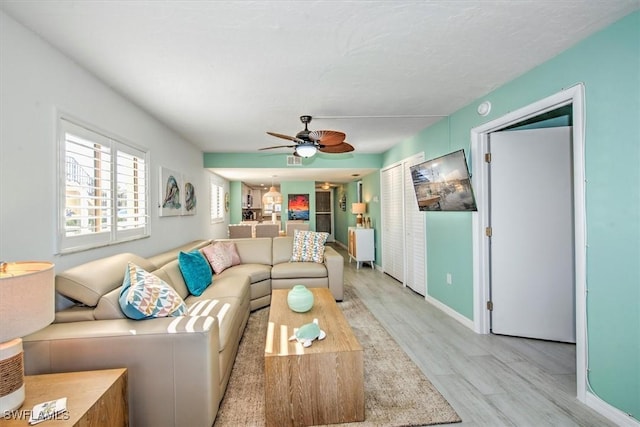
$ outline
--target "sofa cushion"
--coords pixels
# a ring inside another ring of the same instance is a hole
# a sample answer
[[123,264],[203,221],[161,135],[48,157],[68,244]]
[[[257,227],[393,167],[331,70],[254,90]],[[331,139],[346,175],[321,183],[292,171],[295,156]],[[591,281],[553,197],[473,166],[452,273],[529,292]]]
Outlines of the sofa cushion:
[[301,230],[295,230],[293,244],[291,262],[311,262],[322,263],[324,260],[324,247],[329,235],[328,233],[324,232],[305,231]]
[[242,264],[228,268],[219,275],[214,276],[216,281],[220,278],[235,275],[248,276],[250,279],[250,283],[256,283],[270,278],[272,269],[271,265],[255,264]]
[[231,241],[226,241],[224,242],[218,242],[225,246],[228,252],[231,257],[231,265],[233,266],[241,264],[241,259],[237,250],[237,248],[235,242]]
[[[216,280],[214,284],[206,289],[201,296],[197,297],[193,296],[189,296],[185,301],[188,306],[189,317],[202,316],[214,316],[218,318],[219,332],[219,351],[222,352],[229,345],[233,342],[239,342],[241,334],[239,329],[242,316],[241,310],[244,306],[243,301],[248,301],[249,297],[249,280],[247,276],[236,275],[223,278]],[[188,317],[183,321],[189,321]]]
[[133,263],[128,263],[121,292],[119,299],[120,305],[125,315],[132,319],[138,320],[147,318],[180,316],[186,314],[187,310],[186,304],[173,288],[157,277],[138,266]]
[[155,268],[153,264],[141,257],[132,253],[122,253],[82,264],[57,274],[55,280],[56,291],[66,297],[91,307],[95,307],[102,296],[122,285],[124,274],[129,261],[149,271]]
[[121,288],[117,288],[101,297],[97,305],[93,311],[94,320],[103,320],[125,318],[126,317],[120,305],[120,295],[122,290]]
[[305,278],[322,278],[327,277],[327,270],[324,264],[313,262],[292,262],[290,263],[283,263],[274,265],[271,272],[272,279],[299,278],[302,280]]
[[[212,241],[203,239],[201,240],[195,240],[147,258],[148,261],[152,263],[155,267],[157,269],[161,267],[174,260],[176,260],[180,251],[189,252],[202,248],[209,244]],[[154,269],[149,269],[150,272]]]
[[291,259],[293,247],[293,233],[289,236],[282,236],[273,238],[272,245],[273,257],[272,266],[280,263],[289,263]]
[[203,248],[202,251],[203,255],[205,256],[212,268],[215,273],[218,274],[225,270],[227,268],[232,266],[232,255],[228,250],[226,244],[222,242],[216,242]]
[[220,239],[215,242],[233,242],[237,250],[240,259],[243,264],[261,264],[272,265],[272,238],[242,238],[240,239]]
[[184,278],[186,284],[191,294],[197,296],[201,295],[204,290],[212,283],[212,272],[208,262],[199,250],[196,250],[191,252],[186,252],[180,251],[178,257],[179,268]]

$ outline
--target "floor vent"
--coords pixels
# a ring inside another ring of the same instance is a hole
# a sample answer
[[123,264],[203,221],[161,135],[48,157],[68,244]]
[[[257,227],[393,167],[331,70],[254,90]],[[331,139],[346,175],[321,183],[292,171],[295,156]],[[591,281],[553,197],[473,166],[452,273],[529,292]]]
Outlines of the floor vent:
[[287,156],[287,166],[302,166],[302,158],[297,156],[296,156],[291,155]]

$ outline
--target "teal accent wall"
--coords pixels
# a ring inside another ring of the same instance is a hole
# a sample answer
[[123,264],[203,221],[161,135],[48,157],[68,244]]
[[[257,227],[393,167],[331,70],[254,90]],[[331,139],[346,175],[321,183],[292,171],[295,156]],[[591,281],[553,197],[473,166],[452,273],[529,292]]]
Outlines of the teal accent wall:
[[285,181],[280,183],[280,191],[283,197],[282,215],[283,229],[286,227],[286,223],[288,216],[288,212],[287,208],[288,204],[288,194],[309,194],[309,205],[310,211],[309,226],[310,230],[315,230],[316,223],[315,218],[316,207],[315,186],[315,181]]
[[350,211],[348,207],[343,211],[340,206],[340,201],[343,195],[348,198],[348,184],[344,184],[334,189],[335,193],[334,204],[334,220],[335,224],[334,237],[336,241],[342,244],[346,247],[348,238],[347,233],[349,221]]
[[229,213],[230,215],[229,224],[239,224],[242,220],[242,183],[239,181],[229,181],[230,207]]
[[371,219],[372,228],[374,229],[375,255],[375,262],[378,266],[382,266],[381,241],[381,199],[380,195],[381,191],[380,180],[380,171],[378,171],[362,177],[362,192],[363,200],[367,205],[367,212],[365,216]]
[[[593,392],[606,402],[636,419],[640,417],[640,222],[640,12],[634,12],[541,65],[477,100],[383,154],[383,165],[388,165],[423,150],[427,159],[461,148],[465,149],[469,163],[470,133],[471,129],[581,82],[585,85],[586,125],[585,131],[587,266],[588,379]],[[467,317],[473,319],[472,246],[472,213],[429,212],[426,219],[428,294]],[[476,113],[476,106],[485,99],[492,102],[492,112],[483,118]],[[455,285],[449,289],[443,284],[446,271],[452,272]]]

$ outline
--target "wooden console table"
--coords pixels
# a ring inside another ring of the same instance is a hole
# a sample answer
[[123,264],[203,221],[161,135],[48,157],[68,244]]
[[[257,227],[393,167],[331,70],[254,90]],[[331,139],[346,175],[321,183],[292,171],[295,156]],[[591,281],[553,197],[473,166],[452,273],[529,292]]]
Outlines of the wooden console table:
[[48,374],[25,376],[26,399],[22,407],[12,412],[12,415],[4,415],[0,423],[1,427],[18,426],[27,426],[31,409],[37,404],[61,398],[67,397],[67,413],[59,415],[56,419],[44,421],[36,426],[68,427],[66,426],[97,427],[106,426],[115,427],[128,426],[128,405],[127,372],[125,368],[115,369]]
[[[314,306],[307,313],[295,313],[286,304],[288,289],[274,289],[272,294],[265,350],[265,411],[267,426],[300,426],[364,421],[364,407],[363,348],[357,340],[329,288],[310,288],[314,295]],[[306,323],[312,322],[315,317],[319,320],[319,326],[328,334],[323,341],[314,341],[310,347],[305,348],[297,342],[288,340],[296,328]]]

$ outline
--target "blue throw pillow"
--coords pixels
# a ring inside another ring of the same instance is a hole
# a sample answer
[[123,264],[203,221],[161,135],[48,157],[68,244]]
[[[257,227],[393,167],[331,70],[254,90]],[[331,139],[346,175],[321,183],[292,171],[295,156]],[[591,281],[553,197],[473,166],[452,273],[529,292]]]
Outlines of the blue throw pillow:
[[119,298],[119,303],[123,312],[127,317],[137,320],[159,317],[163,317],[182,316],[187,314],[187,308],[185,303],[176,291],[164,281],[131,262],[129,262],[126,270],[122,288]]
[[212,282],[212,272],[209,263],[202,254],[197,250],[186,253],[181,251],[178,257],[179,267],[190,293],[196,296],[200,296],[204,291]]

